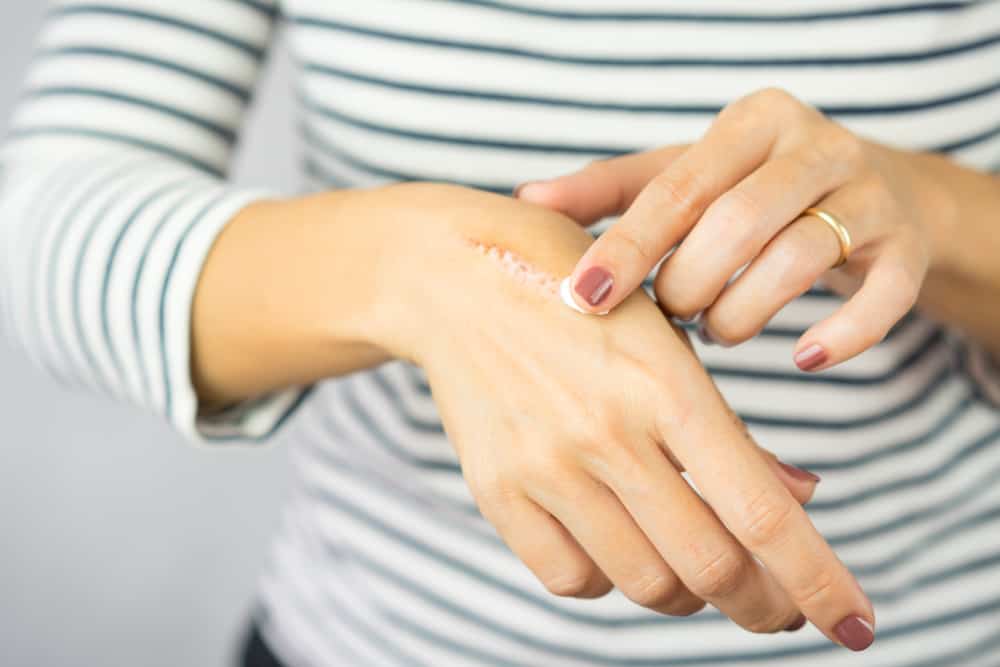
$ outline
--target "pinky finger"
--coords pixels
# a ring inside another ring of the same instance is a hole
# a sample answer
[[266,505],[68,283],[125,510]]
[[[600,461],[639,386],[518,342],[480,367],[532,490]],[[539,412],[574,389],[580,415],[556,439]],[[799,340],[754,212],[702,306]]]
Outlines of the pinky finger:
[[809,328],[799,340],[794,351],[794,362],[802,371],[819,371],[843,362],[878,344],[896,323],[904,317],[915,304],[926,268],[906,259],[901,251],[885,251],[871,265],[859,290],[832,315]]

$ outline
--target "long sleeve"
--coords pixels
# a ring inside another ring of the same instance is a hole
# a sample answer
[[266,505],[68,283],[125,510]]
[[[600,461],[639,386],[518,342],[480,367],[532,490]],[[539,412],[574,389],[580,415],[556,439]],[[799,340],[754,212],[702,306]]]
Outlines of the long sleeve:
[[276,11],[272,0],[105,0],[98,2],[67,0],[55,3],[46,17],[24,90],[0,156],[0,301],[3,307],[3,328],[35,363],[66,385],[99,392],[156,411],[192,440],[265,437],[294,406],[299,390],[268,397],[213,421],[200,420],[190,374],[190,320],[193,295],[202,264],[216,236],[242,207],[271,193],[234,188],[224,180],[239,128],[274,30]]

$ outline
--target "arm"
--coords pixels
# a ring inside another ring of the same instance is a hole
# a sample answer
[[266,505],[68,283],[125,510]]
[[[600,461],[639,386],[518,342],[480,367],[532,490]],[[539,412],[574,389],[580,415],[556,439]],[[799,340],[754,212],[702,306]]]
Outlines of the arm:
[[930,211],[930,243],[934,250],[933,260],[917,304],[935,319],[953,324],[977,341],[996,358],[1000,360],[1000,177],[962,167],[944,157],[926,154],[910,154],[908,162],[922,177],[937,203]]
[[[243,211],[218,239],[204,270],[195,303],[195,374],[204,397],[223,404],[291,383],[304,383],[394,358],[411,359],[425,369],[443,423],[480,510],[519,557],[554,594],[595,597],[616,586],[635,602],[666,614],[691,614],[709,601],[746,628],[766,632],[801,626],[800,611],[833,639],[857,650],[871,644],[872,609],[852,578],[814,529],[799,504],[810,497],[816,480],[783,465],[755,445],[678,334],[644,293],[633,294],[608,318],[583,318],[560,302],[556,287],[591,243],[590,236],[569,218],[498,196],[445,185],[411,184],[254,204]],[[677,472],[686,468],[705,498],[697,496]]]
[[224,180],[236,135],[273,31],[274,10],[270,3],[205,2],[177,3],[164,0],[133,0],[102,5],[72,1],[56,3],[46,18],[23,94],[0,156],[0,300],[5,306],[4,330],[41,366],[67,385],[83,387],[134,403],[166,416],[186,436],[196,438],[196,397],[188,374],[190,310],[199,269],[217,234],[241,208],[267,194],[233,187]]

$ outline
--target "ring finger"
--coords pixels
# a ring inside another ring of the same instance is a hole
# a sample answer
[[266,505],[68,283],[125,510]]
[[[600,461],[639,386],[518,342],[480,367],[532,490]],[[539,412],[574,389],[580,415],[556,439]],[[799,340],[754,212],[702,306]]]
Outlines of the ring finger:
[[[802,215],[776,235],[760,253],[702,314],[703,331],[710,340],[726,345],[735,345],[753,337],[787,304],[811,288],[822,275],[831,270],[841,257],[841,241],[828,223],[812,215]],[[818,208],[832,212],[848,231],[855,249],[864,245],[868,240],[869,234],[860,211],[852,203],[850,191],[842,190],[819,202]]]

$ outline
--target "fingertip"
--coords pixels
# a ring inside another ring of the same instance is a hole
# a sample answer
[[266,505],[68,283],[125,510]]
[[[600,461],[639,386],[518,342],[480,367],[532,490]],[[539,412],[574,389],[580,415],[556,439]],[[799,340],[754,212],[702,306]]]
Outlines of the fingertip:
[[535,203],[544,204],[550,190],[549,186],[552,181],[544,180],[536,180],[532,181],[527,181],[516,186],[513,191],[513,197],[520,200]]

